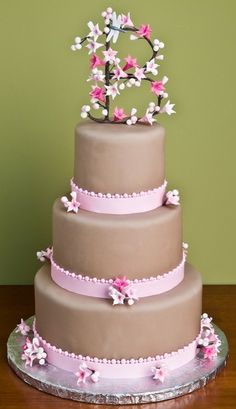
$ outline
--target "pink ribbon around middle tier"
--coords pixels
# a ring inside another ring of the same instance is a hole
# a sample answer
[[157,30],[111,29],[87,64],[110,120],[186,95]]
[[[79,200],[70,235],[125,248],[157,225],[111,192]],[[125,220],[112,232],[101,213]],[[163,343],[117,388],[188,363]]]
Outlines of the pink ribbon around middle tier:
[[[92,297],[103,298],[110,298],[109,289],[113,283],[113,279],[108,280],[104,279],[91,278],[87,276],[84,276],[67,271],[58,265],[51,256],[51,276],[53,281],[61,287],[71,292]],[[184,278],[184,268],[186,257],[185,253],[183,251],[183,257],[179,265],[171,271],[155,277],[140,279],[130,280],[129,284],[130,284],[136,293],[138,298],[152,296],[166,292],[177,286]]]
[[146,212],[157,208],[163,205],[163,201],[167,184],[166,180],[160,187],[150,190],[146,192],[134,193],[131,195],[123,194],[125,195],[114,194],[116,195],[89,192],[80,188],[74,183],[73,179],[71,179],[71,189],[76,192],[77,196],[77,200],[80,204],[80,208],[89,211],[97,213],[114,214],[129,214]]

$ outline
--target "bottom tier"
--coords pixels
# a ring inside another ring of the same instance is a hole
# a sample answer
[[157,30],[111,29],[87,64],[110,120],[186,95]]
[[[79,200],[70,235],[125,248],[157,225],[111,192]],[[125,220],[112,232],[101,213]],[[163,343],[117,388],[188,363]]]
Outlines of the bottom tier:
[[37,272],[35,280],[36,323],[38,334],[50,344],[70,353],[93,357],[119,360],[124,359],[129,360],[160,355],[181,349],[194,341],[200,332],[200,321],[202,306],[202,287],[201,274],[188,264],[186,264],[184,280],[175,288],[163,294],[140,299],[134,306],[123,305],[113,306],[111,300],[82,296],[62,289],[52,281],[50,274],[50,265],[46,264]]

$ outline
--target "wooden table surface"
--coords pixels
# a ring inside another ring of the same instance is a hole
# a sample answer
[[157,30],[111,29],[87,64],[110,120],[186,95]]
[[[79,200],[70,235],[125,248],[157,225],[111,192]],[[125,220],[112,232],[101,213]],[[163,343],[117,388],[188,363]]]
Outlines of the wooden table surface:
[[[205,387],[188,395],[164,402],[134,406],[132,404],[132,409],[177,409],[216,409],[220,408],[229,409],[236,409],[236,285],[209,285],[204,287],[203,294],[203,312],[206,312],[213,317],[214,321],[226,334],[229,342],[229,356],[227,366],[221,372],[216,379],[213,380]],[[33,286],[0,286],[0,409],[52,409],[72,409],[77,408],[84,409],[88,409],[96,406],[96,409],[104,408],[105,406],[87,404],[83,404],[58,398],[39,391],[26,384],[15,375],[7,364],[6,353],[6,344],[9,333],[15,328],[21,317],[25,319],[34,314]],[[106,406],[106,409],[111,408],[113,406]],[[116,406],[116,408],[121,408],[121,406]]]

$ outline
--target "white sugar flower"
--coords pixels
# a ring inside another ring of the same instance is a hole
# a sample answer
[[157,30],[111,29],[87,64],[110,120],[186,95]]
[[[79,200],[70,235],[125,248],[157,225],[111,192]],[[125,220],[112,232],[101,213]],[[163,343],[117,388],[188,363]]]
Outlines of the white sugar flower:
[[125,299],[125,295],[120,292],[113,287],[111,286],[109,289],[109,295],[113,300],[113,305],[124,304]]
[[102,45],[104,44],[98,43],[95,41],[91,39],[88,39],[88,44],[86,46],[89,50],[89,54],[94,53],[95,53],[97,49],[105,45]]
[[159,66],[159,65],[155,63],[155,59],[153,57],[153,59],[149,61],[146,63],[146,67],[145,72],[148,72],[146,73],[150,72],[154,75],[157,75],[158,73],[157,67]]
[[164,48],[164,43],[159,41],[158,39],[154,39],[153,44],[154,44],[153,49],[153,50],[157,52],[158,50]]
[[107,96],[111,96],[114,101],[114,98],[118,95],[116,94],[120,94],[119,91],[118,86],[118,82],[117,82],[113,84],[108,86],[105,85],[106,89],[107,89],[106,94]]
[[91,74],[89,78],[88,77],[87,81],[91,81],[92,80],[97,82],[99,81],[104,82],[105,76],[102,70],[99,70],[97,67],[93,69]]
[[89,37],[93,37],[95,41],[96,41],[98,37],[102,34],[102,32],[99,28],[99,26],[97,23],[95,26],[91,20],[90,22],[87,23],[89,24],[87,24],[90,30],[90,33],[88,35]]
[[168,113],[166,114],[170,115],[174,113],[175,113],[177,112],[173,109],[175,105],[176,104],[171,104],[169,100],[168,101],[162,108],[161,107],[160,113]]

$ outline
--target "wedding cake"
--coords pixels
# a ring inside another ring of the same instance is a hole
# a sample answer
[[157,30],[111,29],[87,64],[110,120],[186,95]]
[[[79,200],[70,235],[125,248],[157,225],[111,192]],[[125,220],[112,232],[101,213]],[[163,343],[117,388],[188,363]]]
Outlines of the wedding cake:
[[[118,15],[109,7],[102,15],[104,19],[104,28],[100,29],[98,24],[88,23],[89,32],[84,38],[76,37],[72,48],[73,52],[87,46],[90,57],[91,80],[90,104],[82,107],[81,116],[84,120],[75,127],[75,141],[74,173],[70,183],[71,192],[55,201],[53,208],[53,245],[37,253],[39,259],[45,262],[35,276],[35,319],[33,325],[33,338],[26,338],[22,359],[30,366],[36,364],[50,364],[73,374],[75,385],[96,383],[108,379],[135,379],[148,377],[157,383],[162,383],[176,369],[190,362],[200,352],[203,359],[213,359],[219,351],[220,342],[207,314],[202,314],[202,276],[193,266],[186,262],[188,245],[183,242],[181,206],[178,189],[168,190],[165,175],[165,129],[156,119],[160,114],[174,114],[174,104],[170,103],[166,89],[167,77],[157,80],[159,62],[164,58],[160,52],[165,45],[157,39],[151,40],[151,27],[145,24],[135,27],[129,13]],[[126,88],[148,86],[156,102],[150,102],[144,114],[139,115],[135,106],[128,112],[117,105],[110,107],[116,97]],[[114,48],[117,38],[127,32],[131,40],[147,44],[151,51],[151,58],[144,63],[139,63],[131,54],[120,60]],[[23,320],[16,329],[27,336],[29,327]],[[101,42],[102,35],[106,41]]]

